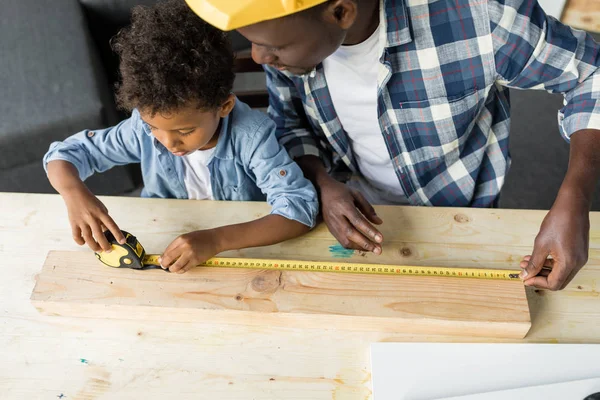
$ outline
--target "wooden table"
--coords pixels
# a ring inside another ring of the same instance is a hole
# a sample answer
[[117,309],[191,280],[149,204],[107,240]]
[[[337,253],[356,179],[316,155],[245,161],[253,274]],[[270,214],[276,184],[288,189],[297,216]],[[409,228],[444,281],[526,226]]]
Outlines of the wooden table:
[[[72,241],[65,208],[60,197],[52,195],[0,194],[0,249],[2,278],[0,282],[0,398],[5,399],[309,399],[371,399],[369,344],[382,341],[495,342],[495,339],[337,331],[333,329],[301,329],[197,323],[173,323],[41,316],[28,301],[36,277],[49,250],[84,250]],[[423,265],[459,266],[517,267],[522,255],[529,253],[544,212],[536,211],[381,207],[377,209],[385,222],[382,229],[386,239],[382,257],[356,254],[350,257],[371,262]],[[600,279],[600,212],[592,215],[590,262],[563,292],[528,291],[533,327],[524,342],[557,343],[600,343],[600,294],[597,286]],[[177,235],[184,232],[257,217],[269,211],[265,204],[204,202],[123,198],[102,198],[121,228],[134,232],[149,252],[159,252]],[[323,225],[306,236],[280,245],[231,253],[244,256],[329,259],[334,255],[328,247],[337,244]]]
[[576,28],[586,30],[590,32],[596,32],[600,33],[600,0],[568,0],[563,11],[561,21],[566,24]]

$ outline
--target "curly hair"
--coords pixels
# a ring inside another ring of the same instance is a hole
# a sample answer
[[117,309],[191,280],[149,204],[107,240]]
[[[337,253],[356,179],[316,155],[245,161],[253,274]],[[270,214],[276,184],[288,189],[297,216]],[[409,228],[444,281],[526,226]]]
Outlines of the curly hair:
[[200,109],[214,109],[222,105],[230,94],[235,76],[233,69],[233,55],[230,42],[226,34],[200,19],[187,5],[184,0],[168,0],[149,7],[137,6],[133,9],[131,26],[120,31],[111,41],[114,51],[120,56],[120,83],[116,85],[117,106],[127,111],[137,108],[152,114],[170,112],[195,104]]

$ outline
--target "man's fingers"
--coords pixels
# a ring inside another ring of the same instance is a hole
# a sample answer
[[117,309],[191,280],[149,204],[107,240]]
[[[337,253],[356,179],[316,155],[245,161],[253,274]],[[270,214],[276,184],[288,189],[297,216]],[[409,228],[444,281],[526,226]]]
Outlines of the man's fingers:
[[372,252],[376,254],[381,254],[381,246],[375,243],[374,243],[357,230],[349,223],[346,226],[345,234],[348,240],[354,244],[357,249],[364,251]]
[[377,224],[382,224],[383,222],[379,216],[377,215],[375,210],[371,204],[364,197],[361,192],[354,190],[350,191],[355,199],[356,204],[359,209],[364,216],[371,222]]
[[533,277],[537,275],[543,267],[549,254],[547,251],[541,249],[541,247],[536,244],[533,251],[532,255],[528,262],[527,266],[523,269],[520,275],[521,279],[525,280]]
[[92,232],[89,226],[85,226],[82,230],[82,235],[85,241],[85,242],[92,251],[97,252],[102,250],[100,246],[98,244],[94,239],[92,235]]
[[569,272],[564,265],[558,265],[551,270],[542,269],[538,275],[524,281],[525,286],[534,286],[542,289],[555,290],[561,290],[566,286],[575,275],[569,276]]
[[381,254],[381,246],[378,244],[373,242],[360,232],[348,221],[344,220],[342,223],[338,224],[338,230],[341,234],[337,235],[340,242],[345,248],[373,252],[376,254]]
[[528,279],[524,281],[524,285],[536,287],[542,289],[549,289],[548,284],[547,277],[543,276],[535,276],[532,278]]
[[[547,258],[544,263],[542,272],[546,269],[552,269],[554,266],[554,259],[551,258]],[[525,269],[529,263],[531,256],[529,255],[524,257],[522,261],[520,263],[520,267],[521,269]]]
[[374,227],[370,224],[366,218],[360,213],[358,209],[354,208],[348,213],[344,213],[350,224],[369,239],[374,244],[383,242],[383,237],[381,233]]
[[104,225],[113,235],[117,241],[121,244],[125,244],[126,240],[124,235],[119,228],[112,218],[107,214],[102,218],[102,221]]

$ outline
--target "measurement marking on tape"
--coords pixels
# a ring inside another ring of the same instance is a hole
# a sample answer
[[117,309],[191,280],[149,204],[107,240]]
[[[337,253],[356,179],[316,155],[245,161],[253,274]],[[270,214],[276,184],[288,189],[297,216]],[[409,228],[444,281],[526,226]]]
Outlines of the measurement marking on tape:
[[348,273],[420,276],[436,276],[464,278],[494,279],[505,280],[519,280],[519,272],[514,270],[477,269],[473,268],[434,267],[428,266],[403,266],[370,264],[310,261],[293,261],[258,259],[230,258],[212,258],[203,265],[207,266],[258,269],[287,270]]
[[[427,266],[406,266],[336,262],[314,261],[302,261],[263,259],[229,258],[214,257],[201,266],[212,267],[279,270],[298,271],[368,274],[407,276],[427,276],[506,280],[519,280],[519,271],[513,270],[506,270],[471,268],[437,267]],[[144,256],[144,264],[158,265],[158,255],[148,255]]]

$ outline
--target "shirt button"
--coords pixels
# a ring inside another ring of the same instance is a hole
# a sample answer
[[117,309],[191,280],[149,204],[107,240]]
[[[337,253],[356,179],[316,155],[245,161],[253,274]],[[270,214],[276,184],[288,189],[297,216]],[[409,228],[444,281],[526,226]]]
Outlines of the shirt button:
[[95,134],[95,132],[93,131],[89,131],[87,134],[88,137],[90,138],[94,136]]
[[279,174],[281,177],[285,177],[287,173],[286,172],[285,170],[281,170],[280,169]]

